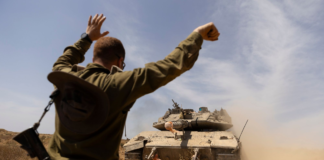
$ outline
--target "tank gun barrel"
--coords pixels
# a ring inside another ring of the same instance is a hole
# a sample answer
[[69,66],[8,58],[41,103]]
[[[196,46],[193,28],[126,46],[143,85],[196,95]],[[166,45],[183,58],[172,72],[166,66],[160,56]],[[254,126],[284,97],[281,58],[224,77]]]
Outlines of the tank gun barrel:
[[179,129],[180,130],[188,127],[189,125],[188,121],[175,121],[177,122],[173,122],[173,128],[175,129]]

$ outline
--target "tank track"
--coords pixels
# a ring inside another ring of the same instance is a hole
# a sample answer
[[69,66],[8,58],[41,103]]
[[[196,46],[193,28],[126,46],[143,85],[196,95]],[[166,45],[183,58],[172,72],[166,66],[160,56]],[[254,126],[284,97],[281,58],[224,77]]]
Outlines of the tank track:
[[142,160],[142,155],[143,149],[140,149],[132,151],[128,152],[125,152],[125,160]]

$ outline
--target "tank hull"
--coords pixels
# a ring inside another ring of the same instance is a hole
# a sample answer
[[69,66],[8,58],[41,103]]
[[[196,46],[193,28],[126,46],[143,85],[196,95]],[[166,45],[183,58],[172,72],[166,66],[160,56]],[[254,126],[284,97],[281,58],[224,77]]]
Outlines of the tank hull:
[[201,160],[205,159],[206,160],[212,159],[217,160],[240,160],[239,149],[240,143],[238,143],[237,139],[231,132],[223,131],[184,131],[181,139],[176,137],[169,131],[146,131],[140,133],[124,145],[125,151],[125,159],[131,160],[148,159],[152,159],[152,156],[158,154],[158,157],[163,160],[183,159],[187,159],[191,160],[195,154]]

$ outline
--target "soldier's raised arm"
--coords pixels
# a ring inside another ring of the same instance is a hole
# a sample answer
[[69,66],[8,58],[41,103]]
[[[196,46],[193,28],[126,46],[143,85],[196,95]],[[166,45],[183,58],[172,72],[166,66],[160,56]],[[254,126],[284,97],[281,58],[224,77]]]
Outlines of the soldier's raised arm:
[[132,104],[140,97],[146,94],[150,93],[154,91],[160,87],[165,85],[186,71],[191,69],[198,57],[201,47],[203,40],[216,41],[220,35],[218,31],[213,23],[207,23],[207,24],[200,26],[197,28],[168,55],[164,59],[159,61],[146,64],[144,68],[137,68],[132,71],[128,71],[117,73],[112,75],[113,82],[117,92],[119,100],[124,102],[122,106],[127,108],[128,106]]
[[92,16],[89,17],[88,23],[86,31],[86,34],[82,35],[80,40],[77,41],[74,45],[66,47],[64,50],[64,52],[53,65],[53,71],[63,71],[67,72],[71,71],[71,67],[75,64],[82,63],[84,60],[84,56],[87,51],[90,47],[93,41],[105,36],[110,32],[106,31],[100,34],[100,31],[101,27],[106,18],[102,13],[99,17],[97,13],[92,20]]

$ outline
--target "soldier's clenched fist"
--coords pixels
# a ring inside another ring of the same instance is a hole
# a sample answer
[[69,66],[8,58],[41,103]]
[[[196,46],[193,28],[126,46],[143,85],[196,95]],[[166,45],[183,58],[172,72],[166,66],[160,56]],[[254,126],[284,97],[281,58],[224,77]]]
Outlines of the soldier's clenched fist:
[[200,33],[204,40],[214,41],[219,39],[218,38],[220,34],[215,26],[211,21],[210,23],[208,23],[204,25],[198,27],[193,31],[196,32]]

